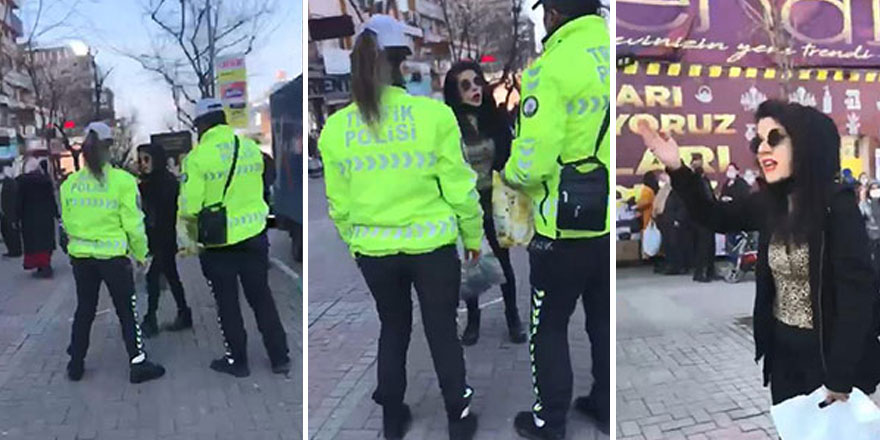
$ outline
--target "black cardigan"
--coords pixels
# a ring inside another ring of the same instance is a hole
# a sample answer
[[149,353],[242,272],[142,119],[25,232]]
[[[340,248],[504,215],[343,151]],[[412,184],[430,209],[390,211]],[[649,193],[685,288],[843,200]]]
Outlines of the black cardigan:
[[[866,230],[853,191],[836,185],[831,190],[824,231],[812,235],[809,239],[811,301],[816,332],[820,340],[820,354],[825,370],[825,386],[832,391],[850,392],[854,385],[870,395],[880,380],[880,343],[877,339],[877,320],[878,288],[872,270]],[[684,201],[693,220],[717,232],[760,231],[756,277],[757,285],[754,309],[754,336],[756,347],[756,362],[764,358],[764,386],[771,381],[770,373],[772,365],[775,285],[767,258],[771,235],[769,217],[771,200],[765,190],[729,203],[723,203],[708,199],[702,194],[699,177],[684,165],[677,170],[669,171],[674,189]]]

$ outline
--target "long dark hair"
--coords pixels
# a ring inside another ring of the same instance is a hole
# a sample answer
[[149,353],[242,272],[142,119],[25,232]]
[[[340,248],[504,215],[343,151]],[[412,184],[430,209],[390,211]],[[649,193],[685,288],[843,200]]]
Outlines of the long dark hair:
[[[486,82],[485,76],[479,64],[472,61],[459,61],[447,72],[444,83],[444,98],[447,105],[452,108],[455,114],[463,137],[466,141],[489,136],[505,123],[500,112],[491,96],[491,91],[488,87],[484,87],[483,101],[480,107],[476,108],[464,103],[460,91],[458,77],[461,73],[470,70],[475,72],[477,77]],[[471,114],[476,115],[478,127],[474,127],[466,115]]]
[[353,99],[365,123],[370,127],[374,127],[380,123],[382,117],[380,100],[384,89],[388,82],[395,85],[402,86],[404,82],[400,67],[408,54],[408,48],[388,48],[384,50],[380,47],[377,36],[373,31],[365,30],[357,39],[351,54],[352,75],[351,84]]
[[766,185],[774,201],[771,218],[775,235],[788,242],[805,242],[811,234],[821,231],[824,226],[825,216],[833,185],[838,178],[840,167],[840,136],[833,120],[814,108],[776,100],[769,100],[760,105],[755,116],[756,121],[766,118],[772,118],[783,126],[791,141],[792,149],[792,176],[784,181]]
[[86,166],[89,172],[96,177],[99,181],[103,181],[103,166],[107,163],[109,152],[107,147],[98,137],[94,132],[90,132],[82,148],[82,153],[84,157]]

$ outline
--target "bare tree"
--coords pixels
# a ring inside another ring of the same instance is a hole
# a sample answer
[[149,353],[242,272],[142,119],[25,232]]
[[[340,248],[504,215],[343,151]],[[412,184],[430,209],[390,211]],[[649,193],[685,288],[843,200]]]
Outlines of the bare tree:
[[114,132],[114,141],[110,151],[110,163],[120,168],[131,168],[133,164],[136,150],[134,142],[134,135],[139,122],[139,116],[137,112],[133,110],[130,116],[118,118]]
[[93,120],[101,120],[101,110],[103,98],[105,90],[104,84],[114,69],[113,67],[104,69],[97,64],[96,53],[94,53],[90,50],[90,56],[91,68],[93,76]]
[[790,91],[794,68],[794,59],[791,50],[793,40],[792,36],[783,24],[780,7],[772,5],[763,0],[741,0],[741,6],[747,16],[753,23],[752,33],[757,33],[765,38],[773,49],[773,62],[780,73],[779,77],[781,90],[787,96]]
[[245,0],[234,2],[225,2],[221,0],[149,0],[145,12],[155,28],[152,53],[128,55],[139,62],[143,68],[158,75],[169,87],[175,99],[178,121],[192,130],[194,121],[188,110],[200,98],[217,96],[215,62],[225,54],[249,54],[276,10],[276,0]]

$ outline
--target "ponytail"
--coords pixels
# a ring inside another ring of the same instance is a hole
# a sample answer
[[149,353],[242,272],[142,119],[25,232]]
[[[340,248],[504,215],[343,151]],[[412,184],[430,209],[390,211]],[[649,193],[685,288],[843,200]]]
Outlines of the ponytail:
[[97,137],[94,133],[90,133],[82,148],[82,152],[84,157],[86,166],[90,173],[96,177],[100,181],[104,181],[103,168],[107,161],[107,157],[108,153],[107,148]]
[[377,35],[373,32],[366,29],[357,39],[351,54],[352,74],[352,94],[356,105],[363,119],[368,126],[375,127],[381,120],[380,100],[382,91],[385,85],[382,73],[383,68],[387,63],[382,50],[379,45]]

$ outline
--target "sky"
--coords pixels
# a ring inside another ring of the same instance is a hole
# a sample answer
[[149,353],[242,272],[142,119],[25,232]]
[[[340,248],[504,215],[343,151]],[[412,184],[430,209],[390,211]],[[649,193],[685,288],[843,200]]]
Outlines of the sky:
[[[168,124],[176,121],[174,106],[170,91],[158,76],[143,69],[137,62],[126,57],[123,53],[142,53],[150,50],[150,35],[156,29],[144,12],[146,0],[69,0],[46,13],[51,17],[67,16],[71,5],[76,4],[75,12],[69,17],[69,27],[47,36],[44,41],[54,46],[79,39],[96,51],[98,64],[104,69],[114,69],[105,83],[114,91],[117,116],[127,117],[136,112],[139,124],[136,130],[135,142],[147,141],[151,133],[166,131]],[[273,26],[267,29],[253,51],[247,58],[249,99],[253,100],[266,94],[274,83],[278,70],[286,71],[289,80],[302,73],[302,0],[278,0],[278,10],[273,21]],[[37,0],[24,0],[25,27],[33,21],[28,16]]]

